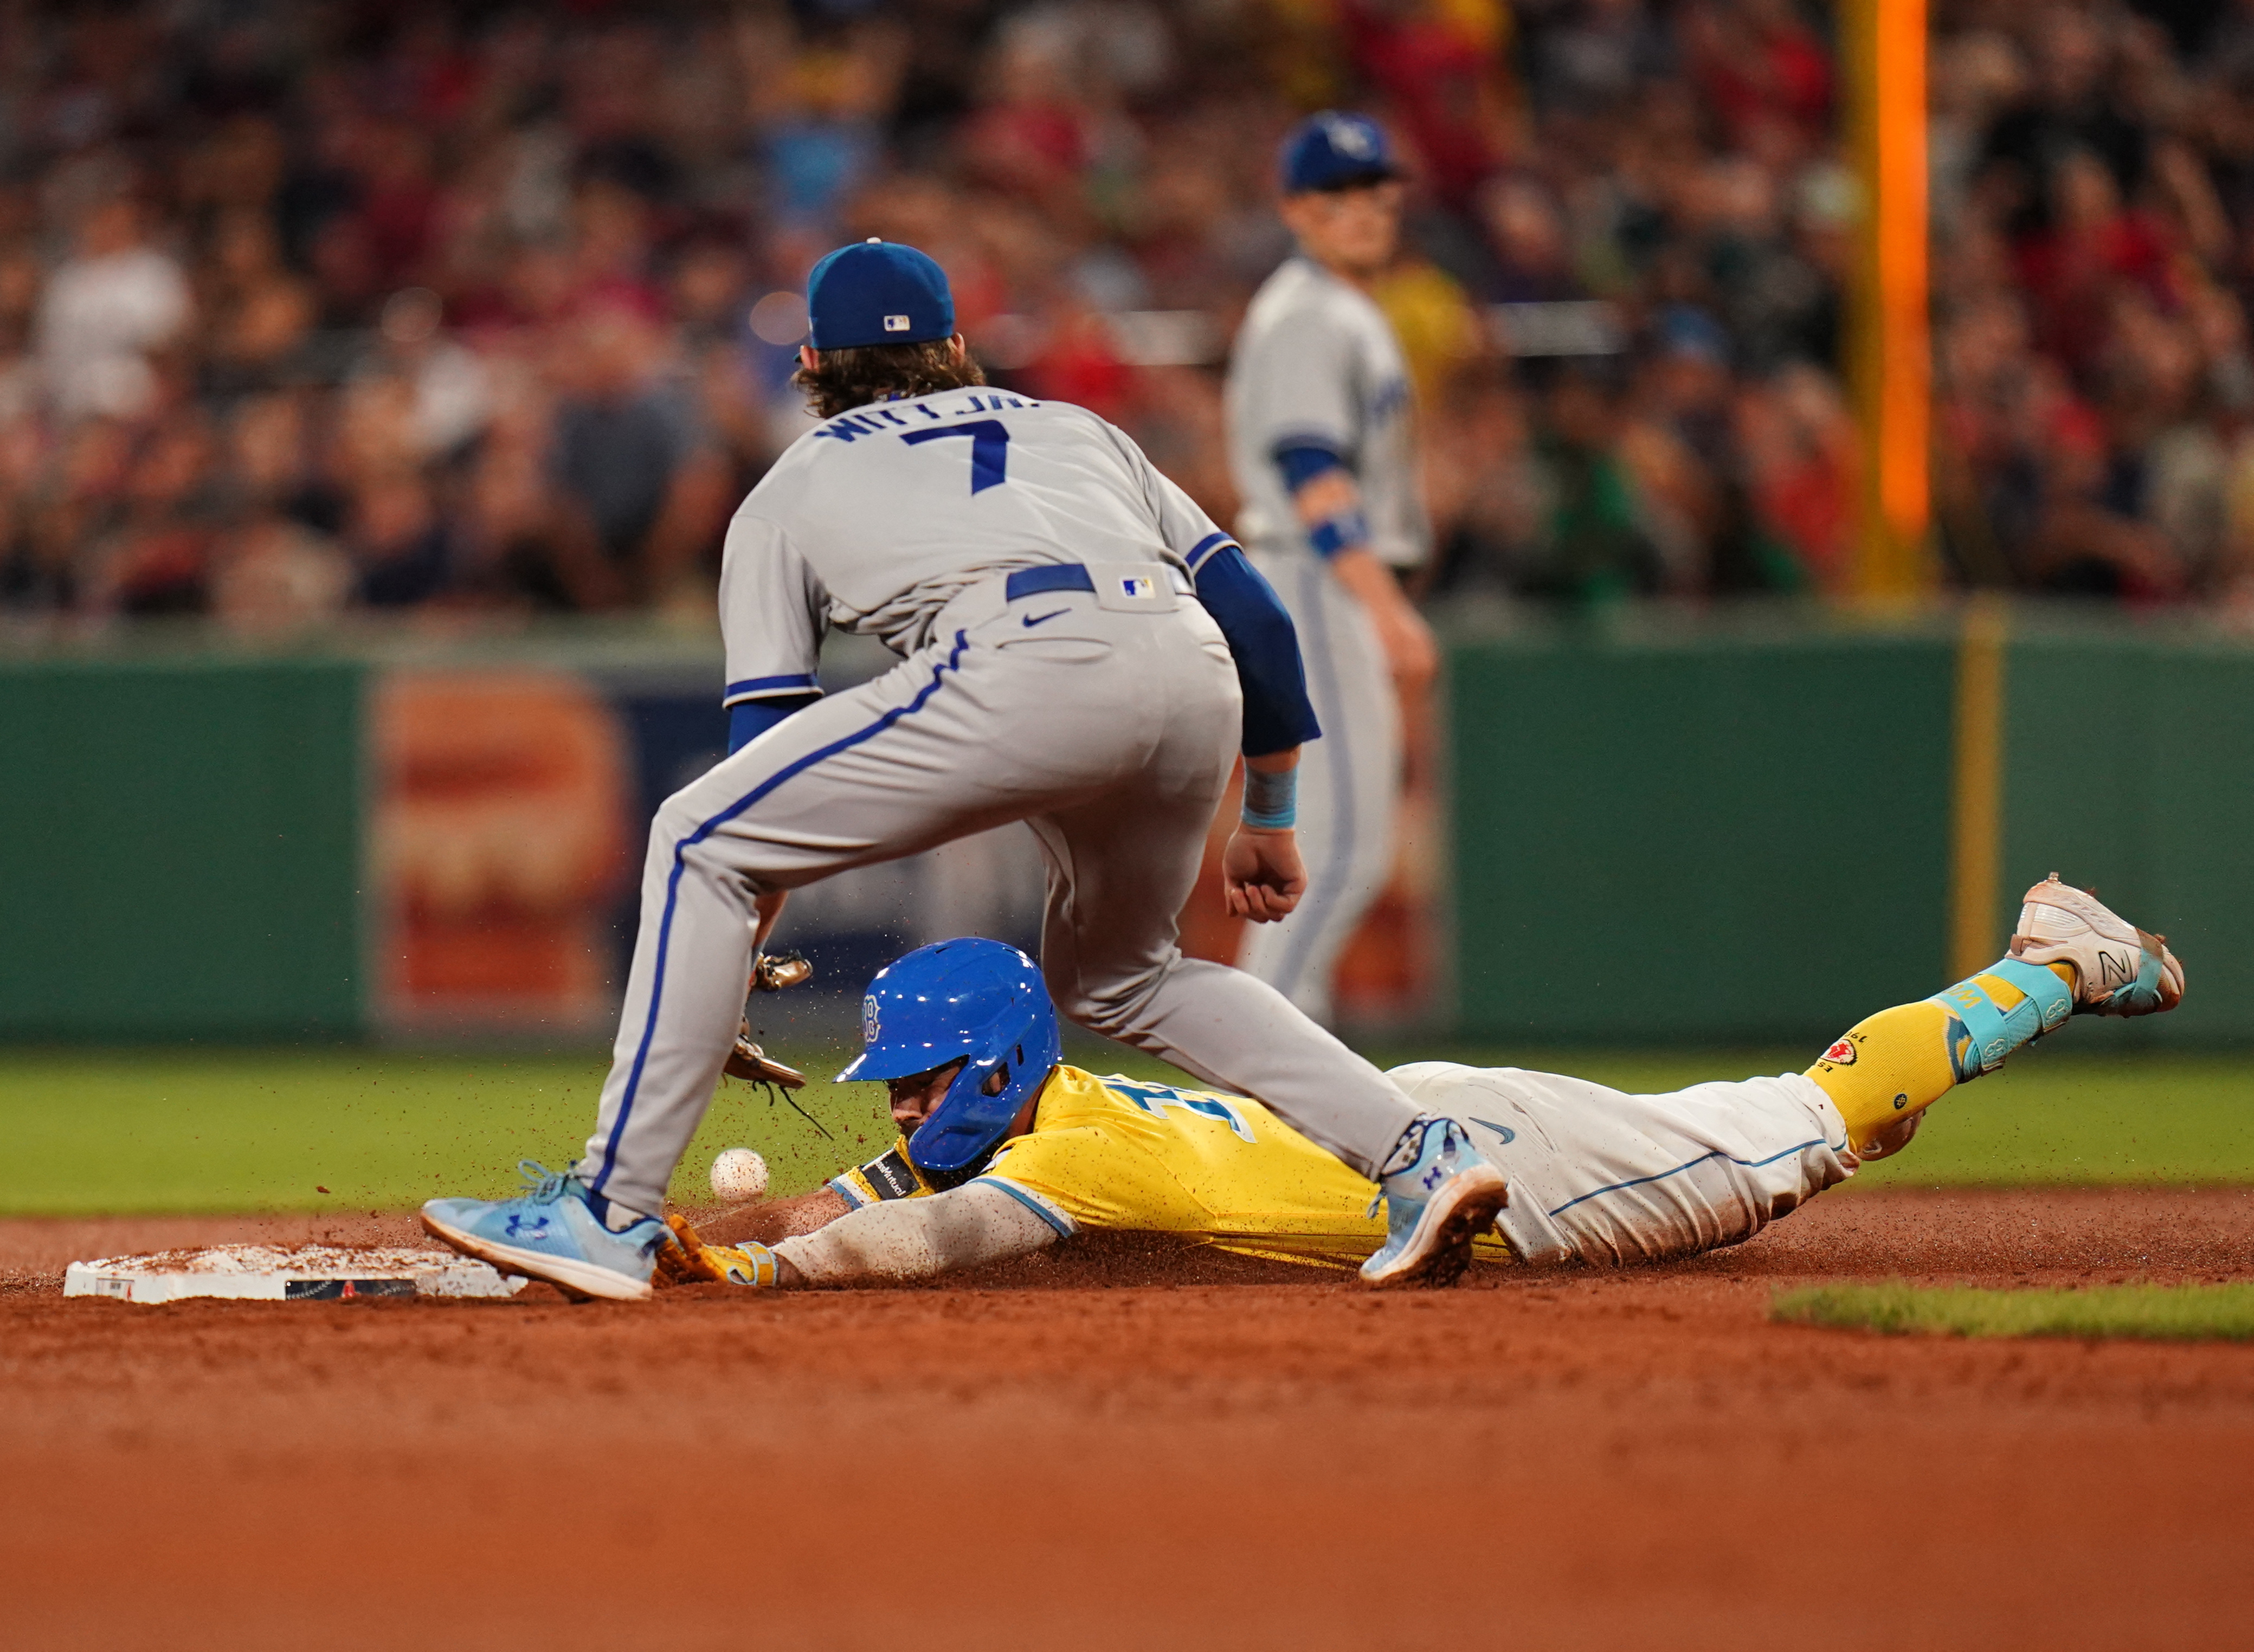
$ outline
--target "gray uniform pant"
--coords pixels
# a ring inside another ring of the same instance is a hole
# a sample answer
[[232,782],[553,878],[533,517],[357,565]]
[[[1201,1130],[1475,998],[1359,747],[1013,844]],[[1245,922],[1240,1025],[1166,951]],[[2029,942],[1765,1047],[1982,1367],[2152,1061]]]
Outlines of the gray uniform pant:
[[1255,1097],[1364,1174],[1374,1174],[1418,1111],[1399,1088],[1256,978],[1181,956],[1175,920],[1197,878],[1206,832],[1234,761],[1242,710],[1233,662],[1217,626],[1192,598],[1165,613],[1107,611],[1091,594],[1052,592],[1007,604],[999,578],[965,592],[939,618],[931,643],[883,676],[800,710],[668,800],[652,822],[639,930],[613,1059],[580,1173],[592,1188],[637,1211],[654,1212],[710,1099],[741,1015],[755,896],[920,850],[1014,820],[1026,820],[1043,849],[1048,878],[1041,967],[1060,1011],[1081,1026],[1163,1057],[1218,1088]]
[[1362,606],[1312,553],[1295,550],[1248,553],[1287,606],[1297,629],[1312,701],[1324,735],[1305,749],[1298,773],[1298,832],[1309,885],[1298,909],[1279,923],[1246,928],[1237,966],[1275,987],[1310,1016],[1326,1024],[1332,1018],[1332,982],[1339,955],[1385,884],[1391,868],[1403,750],[1397,696],[1373,626]]

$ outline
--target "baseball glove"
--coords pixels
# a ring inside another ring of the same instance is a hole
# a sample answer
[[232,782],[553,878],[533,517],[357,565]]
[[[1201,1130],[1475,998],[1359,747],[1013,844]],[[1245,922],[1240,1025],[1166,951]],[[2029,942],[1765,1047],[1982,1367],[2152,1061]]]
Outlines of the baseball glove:
[[803,1072],[766,1056],[760,1045],[749,1040],[747,1024],[738,1037],[724,1068],[728,1075],[760,1083],[769,1083],[788,1090],[802,1088],[808,1081]]
[[781,990],[802,984],[811,976],[812,966],[803,955],[794,950],[770,956],[762,954],[755,959],[748,985],[749,992]]
[[762,991],[779,991],[804,984],[812,975],[811,964],[802,955],[794,951],[770,956],[763,954],[755,957],[747,986],[746,1013],[724,1069],[728,1075],[759,1083],[771,1084],[785,1089],[802,1088],[807,1082],[804,1073],[766,1056],[759,1044],[752,1040],[748,1012],[750,998]]

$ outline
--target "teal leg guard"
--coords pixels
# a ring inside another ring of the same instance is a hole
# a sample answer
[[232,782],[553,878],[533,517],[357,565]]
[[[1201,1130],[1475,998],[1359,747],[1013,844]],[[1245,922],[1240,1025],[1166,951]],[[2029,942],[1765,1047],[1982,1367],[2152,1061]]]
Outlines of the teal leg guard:
[[2048,967],[2006,957],[1978,974],[1999,978],[2026,995],[2010,1011],[2002,1010],[1974,978],[1962,982],[1929,999],[1950,1012],[1950,1050],[1957,1081],[1964,1083],[2002,1065],[2008,1055],[2031,1040],[2063,1025],[2073,1011],[2073,991]]

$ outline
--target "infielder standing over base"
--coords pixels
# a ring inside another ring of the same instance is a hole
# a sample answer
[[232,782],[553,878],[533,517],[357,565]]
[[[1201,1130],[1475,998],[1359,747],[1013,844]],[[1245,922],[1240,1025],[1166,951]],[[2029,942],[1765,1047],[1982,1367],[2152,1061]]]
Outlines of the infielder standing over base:
[[[1021,819],[1042,845],[1048,882],[1041,961],[1048,992],[1066,1016],[1267,1105],[1385,1190],[1390,1236],[1362,1271],[1376,1284],[1451,1277],[1505,1200],[1502,1178],[1453,1123],[1424,1116],[1397,1086],[1250,975],[1181,956],[1173,922],[1198,874],[1206,832],[1242,744],[1250,772],[1244,823],[1225,852],[1228,900],[1256,922],[1288,914],[1305,884],[1292,830],[1298,746],[1317,735],[1289,619],[1236,546],[1119,431],[1082,409],[990,391],[965,351],[943,272],[917,250],[874,242],[835,251],[812,272],[800,380],[824,422],[795,442],[747,498],[728,529],[720,591],[732,753],[663,805],[651,827],[636,947],[596,1128],[579,1164],[515,1200],[438,1200],[424,1208],[425,1228],[463,1252],[589,1297],[647,1298],[667,1184],[706,1109],[735,1039],[748,973],[791,888]],[[820,640],[826,626],[879,636],[904,658],[894,671],[831,697],[816,688]],[[1013,1111],[1046,1075],[1037,1052],[1016,1046],[960,1071],[951,1088]],[[923,1170],[957,1179],[975,1174],[991,1140],[936,1130],[915,1154]],[[881,1005],[868,999],[866,1037],[879,1038]]]
[[1408,378],[1395,333],[1368,290],[1396,252],[1403,187],[1383,130],[1362,116],[1325,112],[1297,127],[1281,153],[1281,212],[1299,248],[1255,296],[1232,352],[1226,398],[1232,471],[1243,503],[1238,523],[1243,544],[1292,615],[1306,668],[1311,699],[1326,736],[1302,769],[1300,840],[1309,885],[1298,908],[1281,922],[1248,932],[1237,961],[1319,1020],[1328,1020],[1334,962],[1390,873],[1403,756],[1399,695],[1422,691],[1437,668],[1431,632],[1403,592],[1393,570],[1424,561],[1431,536],[1415,467]]

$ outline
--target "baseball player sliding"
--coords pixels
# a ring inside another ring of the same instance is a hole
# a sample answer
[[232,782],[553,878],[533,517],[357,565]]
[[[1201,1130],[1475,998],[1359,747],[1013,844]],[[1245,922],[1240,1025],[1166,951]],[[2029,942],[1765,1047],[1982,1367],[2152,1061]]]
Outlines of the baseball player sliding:
[[1403,753],[1399,695],[1420,692],[1436,670],[1436,646],[1394,573],[1426,559],[1430,537],[1414,457],[1409,382],[1395,333],[1368,290],[1396,253],[1403,188],[1384,131],[1362,116],[1326,112],[1306,120],[1288,138],[1280,160],[1281,213],[1298,247],[1255,296],[1232,351],[1226,396],[1231,470],[1244,503],[1237,523],[1244,547],[1291,612],[1303,651],[1312,704],[1326,736],[1302,771],[1300,844],[1308,874],[1306,896],[1282,921],[1246,932],[1238,962],[1319,1019],[1328,1020],[1335,960],[1390,873]]
[[[1371,1186],[1252,1101],[1088,1074],[1058,1061],[1057,1020],[1032,962],[999,942],[961,939],[919,949],[878,975],[866,998],[866,1048],[840,1078],[886,1081],[904,1138],[888,1152],[808,1195],[764,1204],[699,1234],[676,1215],[663,1270],[668,1278],[787,1288],[908,1281],[1026,1255],[1088,1229],[1161,1232],[1253,1256],[1351,1264],[1384,1243]],[[1733,1244],[1909,1140],[1930,1103],[2076,1014],[2141,1015],[2170,1010],[2182,997],[2183,971],[2164,944],[2054,878],[2030,889],[2006,956],[1945,992],[1867,1018],[1831,1045],[1806,1073],[1699,1085],[1672,1095],[1632,1096],[1562,1075],[1426,1061],[1391,1074],[1418,1102],[1470,1136],[1508,1178],[1510,1196],[1478,1250],[1532,1264],[1667,1260]],[[933,1176],[928,1141],[981,1143],[974,1176]],[[991,1076],[1019,1064],[1018,1050],[1044,1074],[1032,1089],[1004,1096]]]
[[[463,1252],[592,1298],[648,1297],[665,1189],[732,1054],[748,971],[794,886],[1021,819],[1040,842],[1048,877],[1041,960],[1046,991],[1067,1016],[1266,1106],[1383,1189],[1390,1237],[1362,1270],[1376,1284],[1450,1278],[1504,1199],[1502,1178],[1456,1124],[1432,1115],[1258,979],[1180,954],[1173,920],[1194,883],[1207,829],[1241,746],[1250,772],[1241,825],[1224,851],[1227,901],[1256,924],[1289,915],[1306,885],[1293,831],[1298,747],[1318,735],[1290,619],[1241,551],[1118,430],[1080,408],[991,391],[964,349],[944,274],[914,248],[871,241],[831,253],[809,276],[810,339],[798,374],[822,423],[796,441],[748,496],[728,528],[720,590],[732,754],[662,805],[651,826],[637,938],[614,1054],[584,1159],[513,1200],[434,1200],[423,1212],[428,1231]],[[1054,1053],[1004,1044],[952,1083],[1012,1116],[1046,1083]],[[882,638],[902,659],[890,674],[825,698],[815,675],[828,626]],[[919,1147],[918,1164],[935,1177],[971,1174],[991,1140],[942,1128]]]

